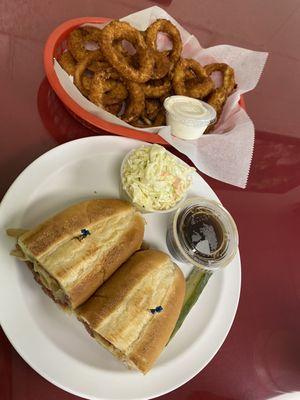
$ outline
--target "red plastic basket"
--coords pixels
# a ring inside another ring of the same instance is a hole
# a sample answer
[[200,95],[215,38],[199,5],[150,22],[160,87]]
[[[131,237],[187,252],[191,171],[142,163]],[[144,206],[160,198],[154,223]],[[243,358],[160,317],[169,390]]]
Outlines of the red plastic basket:
[[[70,113],[84,125],[96,132],[104,130],[117,135],[124,136],[153,143],[164,144],[168,144],[163,138],[156,134],[136,130],[108,122],[90,113],[84,109],[68,95],[60,83],[54,69],[54,58],[56,58],[65,50],[67,37],[72,30],[81,25],[87,23],[104,23],[110,21],[110,18],[100,17],[84,17],[80,18],[69,20],[58,26],[50,35],[46,43],[44,51],[44,66],[47,78],[52,88]],[[246,108],[243,100],[241,97],[240,106]]]

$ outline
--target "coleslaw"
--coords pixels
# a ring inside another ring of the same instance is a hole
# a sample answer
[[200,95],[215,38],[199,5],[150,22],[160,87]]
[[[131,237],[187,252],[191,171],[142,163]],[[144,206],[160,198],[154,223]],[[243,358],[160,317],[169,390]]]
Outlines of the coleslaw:
[[148,211],[163,210],[167,210],[175,206],[185,195],[192,182],[192,173],[195,169],[190,167],[167,151],[164,147],[155,144],[148,146],[143,146],[131,152],[123,164],[121,175],[123,188],[131,199],[133,203]]

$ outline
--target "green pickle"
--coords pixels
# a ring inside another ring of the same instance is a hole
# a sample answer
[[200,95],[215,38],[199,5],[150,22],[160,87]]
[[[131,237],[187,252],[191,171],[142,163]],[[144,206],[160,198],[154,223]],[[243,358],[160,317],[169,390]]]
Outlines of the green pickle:
[[174,329],[170,337],[169,341],[172,339],[180,328],[185,319],[197,301],[213,272],[203,270],[199,268],[194,266],[192,270],[186,279],[186,292],[184,301],[182,309]]

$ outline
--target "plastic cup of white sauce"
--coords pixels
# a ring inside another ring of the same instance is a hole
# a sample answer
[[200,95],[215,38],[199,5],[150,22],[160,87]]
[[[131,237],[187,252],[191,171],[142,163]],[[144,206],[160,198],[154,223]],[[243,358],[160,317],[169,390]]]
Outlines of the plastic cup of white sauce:
[[174,95],[165,99],[164,104],[166,111],[167,125],[171,126],[171,133],[178,138],[186,140],[192,140],[197,139],[202,136],[208,126],[216,120],[216,112],[213,107],[203,101],[186,96]]

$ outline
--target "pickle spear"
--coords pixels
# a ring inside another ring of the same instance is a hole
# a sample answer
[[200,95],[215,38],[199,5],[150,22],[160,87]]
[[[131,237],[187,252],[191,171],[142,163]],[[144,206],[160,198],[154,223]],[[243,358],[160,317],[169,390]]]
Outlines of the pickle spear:
[[211,272],[204,271],[194,266],[192,270],[186,279],[186,292],[184,301],[182,309],[174,329],[169,340],[169,342],[179,329],[192,308],[194,306],[212,274]]

